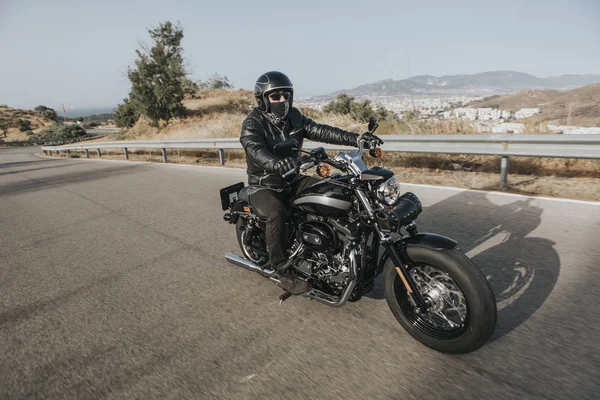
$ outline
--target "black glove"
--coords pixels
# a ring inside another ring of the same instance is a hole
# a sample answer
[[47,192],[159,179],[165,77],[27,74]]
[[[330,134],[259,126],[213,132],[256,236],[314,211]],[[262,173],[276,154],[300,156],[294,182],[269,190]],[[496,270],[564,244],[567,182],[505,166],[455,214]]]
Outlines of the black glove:
[[361,140],[361,139],[375,144],[375,146],[379,146],[383,144],[384,142],[379,137],[375,135],[370,132],[366,132],[359,136],[359,137],[357,142]]
[[297,160],[291,157],[287,157],[287,158],[278,161],[274,164],[273,168],[275,172],[282,176],[286,173],[293,169],[296,169],[298,166]]

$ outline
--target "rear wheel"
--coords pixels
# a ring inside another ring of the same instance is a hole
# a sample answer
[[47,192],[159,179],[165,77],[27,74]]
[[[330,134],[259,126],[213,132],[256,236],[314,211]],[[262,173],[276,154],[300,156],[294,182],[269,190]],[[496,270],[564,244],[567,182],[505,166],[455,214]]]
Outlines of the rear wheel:
[[392,312],[398,321],[411,335],[424,344],[436,350],[447,353],[467,353],[475,350],[487,342],[494,331],[497,319],[496,301],[492,290],[487,280],[476,265],[467,257],[455,249],[441,251],[423,247],[408,247],[407,252],[413,262],[413,267],[408,270],[420,292],[431,304],[427,313],[420,313],[413,305],[391,259],[387,260],[384,270],[385,297]]
[[258,265],[262,265],[266,263],[268,259],[268,254],[266,251],[266,242],[264,234],[259,233],[257,228],[249,229],[245,221],[240,217],[236,223],[236,234],[239,245],[244,257]]

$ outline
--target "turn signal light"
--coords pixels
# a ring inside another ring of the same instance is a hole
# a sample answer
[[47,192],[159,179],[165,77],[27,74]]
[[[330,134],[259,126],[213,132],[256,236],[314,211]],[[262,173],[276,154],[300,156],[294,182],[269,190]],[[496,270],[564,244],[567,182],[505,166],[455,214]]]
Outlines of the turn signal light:
[[317,173],[320,177],[325,178],[329,177],[331,172],[331,168],[328,165],[324,164],[317,167]]
[[375,150],[376,156],[377,158],[381,158],[383,154],[383,150],[379,147],[378,146]]

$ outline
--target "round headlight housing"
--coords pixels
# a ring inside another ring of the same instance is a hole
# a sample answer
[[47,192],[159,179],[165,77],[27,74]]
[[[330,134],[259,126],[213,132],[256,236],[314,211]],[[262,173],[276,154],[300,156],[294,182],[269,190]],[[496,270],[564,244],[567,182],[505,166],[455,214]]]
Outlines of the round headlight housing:
[[394,176],[381,183],[377,190],[377,196],[380,201],[387,206],[391,206],[395,205],[398,200],[399,196],[400,189],[400,185],[398,181]]

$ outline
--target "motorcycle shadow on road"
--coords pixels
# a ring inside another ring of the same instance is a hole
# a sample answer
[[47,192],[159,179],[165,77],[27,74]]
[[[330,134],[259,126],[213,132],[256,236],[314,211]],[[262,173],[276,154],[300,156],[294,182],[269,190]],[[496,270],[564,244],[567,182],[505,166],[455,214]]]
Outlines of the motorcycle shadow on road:
[[[503,198],[503,204],[493,204],[483,192],[462,192],[426,208],[416,221],[420,232],[431,232],[454,238],[459,244],[459,250],[466,254],[477,264],[489,281],[496,296],[498,312],[498,323],[492,340],[499,339],[529,319],[542,305],[551,293],[557,281],[560,270],[560,259],[551,240],[535,236],[533,232],[541,223],[542,209],[532,204],[534,199],[523,199]],[[383,285],[379,276],[374,289],[366,296],[383,300]]]

